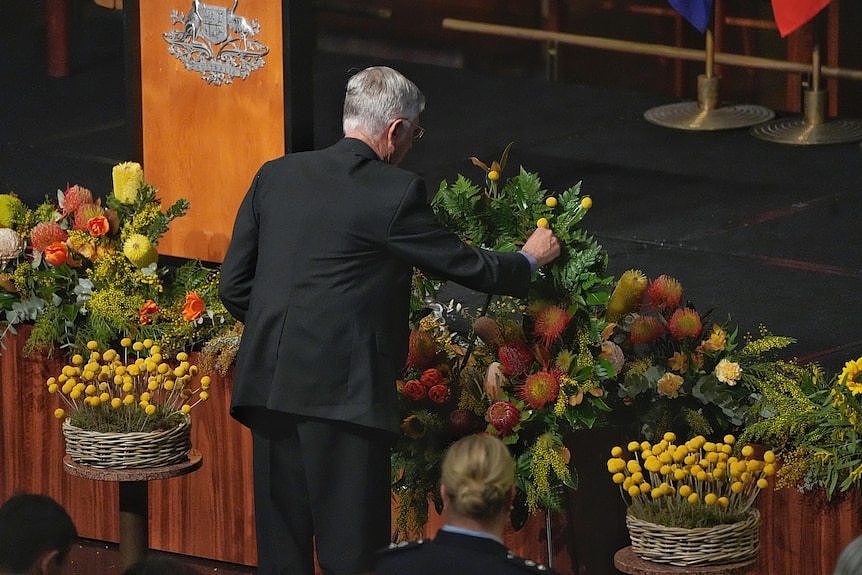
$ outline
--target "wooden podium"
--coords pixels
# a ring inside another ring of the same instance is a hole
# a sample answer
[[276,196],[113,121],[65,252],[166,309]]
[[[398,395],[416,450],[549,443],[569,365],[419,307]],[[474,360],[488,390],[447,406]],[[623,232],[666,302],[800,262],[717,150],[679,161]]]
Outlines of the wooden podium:
[[264,162],[289,152],[312,148],[312,57],[315,37],[311,0],[272,2],[268,0],[137,0],[125,3],[130,120],[133,136],[133,159],[143,163],[146,181],[158,189],[165,206],[180,198],[188,199],[191,206],[187,216],[174,221],[157,248],[161,254],[221,262],[228,245],[236,211],[257,169]]

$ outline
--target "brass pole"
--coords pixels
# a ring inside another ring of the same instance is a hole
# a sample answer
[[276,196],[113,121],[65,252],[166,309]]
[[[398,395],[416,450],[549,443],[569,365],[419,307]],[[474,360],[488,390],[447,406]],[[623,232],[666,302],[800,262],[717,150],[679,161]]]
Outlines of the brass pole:
[[[539,41],[554,40],[564,44],[575,45],[591,48],[696,61],[703,61],[705,57],[705,50],[678,47],[667,45],[622,40],[600,37],[484,23],[447,18],[442,21],[442,28],[453,30]],[[812,73],[812,64],[718,52],[713,55],[715,63],[735,66],[756,68],[793,73]],[[820,72],[823,76],[862,81],[862,70],[833,67],[821,67]]]

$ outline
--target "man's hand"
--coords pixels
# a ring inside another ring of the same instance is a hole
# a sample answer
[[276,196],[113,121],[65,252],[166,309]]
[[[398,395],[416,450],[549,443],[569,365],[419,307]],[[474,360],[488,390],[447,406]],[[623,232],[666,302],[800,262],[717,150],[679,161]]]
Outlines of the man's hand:
[[537,260],[539,266],[543,265],[552,261],[558,257],[560,253],[560,246],[557,237],[547,228],[538,227],[527,240],[521,251],[525,252]]

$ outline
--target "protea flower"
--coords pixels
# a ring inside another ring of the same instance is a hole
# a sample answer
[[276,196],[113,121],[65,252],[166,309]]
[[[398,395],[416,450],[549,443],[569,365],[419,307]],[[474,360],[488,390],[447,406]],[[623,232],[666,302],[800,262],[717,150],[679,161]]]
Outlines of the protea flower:
[[62,201],[62,214],[64,217],[77,211],[80,206],[93,203],[93,198],[90,190],[78,185],[68,186],[64,193]]
[[655,309],[666,311],[674,310],[678,307],[682,298],[682,287],[679,281],[667,275],[661,275],[650,284],[647,290],[647,296],[650,303]]
[[520,412],[516,406],[510,402],[506,401],[497,401],[488,408],[486,415],[488,421],[500,435],[507,435],[520,423]]
[[501,346],[498,350],[498,358],[502,367],[503,373],[508,376],[520,375],[527,372],[534,359],[533,355],[523,340],[513,340]]
[[668,322],[668,328],[675,340],[681,340],[687,338],[695,338],[700,336],[703,327],[699,314],[694,310],[690,308],[679,308],[673,314]]
[[561,337],[572,317],[567,311],[555,305],[548,305],[535,312],[534,317],[534,333],[547,348],[555,341]]
[[11,228],[17,216],[24,207],[23,203],[17,196],[10,194],[0,194],[0,228]]
[[437,353],[435,341],[432,335],[427,332],[418,330],[413,330],[410,334],[408,351],[408,355],[406,361],[406,366],[410,368],[421,369],[427,368],[434,363]]
[[53,222],[41,222],[31,230],[30,237],[33,249],[39,252],[44,252],[47,247],[53,243],[58,242],[64,242],[68,237],[68,233],[60,227],[59,223]]
[[123,247],[123,253],[137,268],[143,268],[154,263],[157,259],[158,255],[148,237],[142,234],[132,234],[125,241]]
[[642,271],[633,269],[625,271],[618,281],[613,291],[609,300],[606,312],[606,319],[609,321],[617,321],[625,315],[638,309],[641,298],[648,284],[648,280]]
[[540,371],[529,375],[524,383],[518,387],[518,396],[526,402],[531,407],[535,409],[539,409],[556,400],[559,393],[561,372],[556,369],[549,371]]
[[656,317],[647,315],[639,315],[632,321],[630,329],[630,339],[633,344],[646,343],[650,343],[663,336],[666,332],[664,325]]
[[114,195],[119,202],[127,205],[132,204],[137,200],[139,188],[144,184],[143,173],[141,165],[135,162],[125,162],[114,166],[112,169],[112,178]]

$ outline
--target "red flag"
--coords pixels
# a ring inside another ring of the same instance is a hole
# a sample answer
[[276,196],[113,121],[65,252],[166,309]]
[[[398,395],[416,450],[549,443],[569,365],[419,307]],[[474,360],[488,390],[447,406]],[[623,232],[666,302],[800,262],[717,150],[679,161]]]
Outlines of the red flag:
[[809,21],[822,9],[829,4],[830,0],[772,0],[773,12],[778,29],[782,37],[786,36]]

